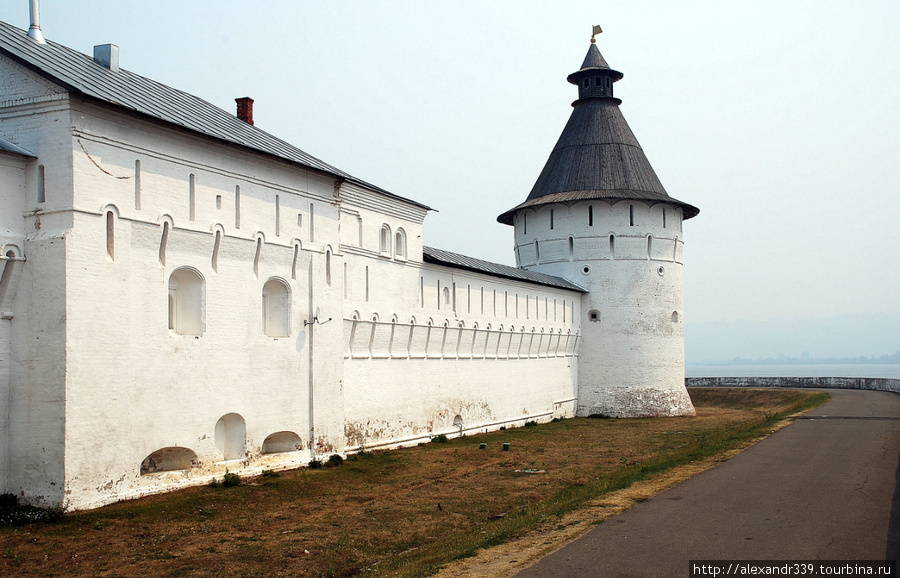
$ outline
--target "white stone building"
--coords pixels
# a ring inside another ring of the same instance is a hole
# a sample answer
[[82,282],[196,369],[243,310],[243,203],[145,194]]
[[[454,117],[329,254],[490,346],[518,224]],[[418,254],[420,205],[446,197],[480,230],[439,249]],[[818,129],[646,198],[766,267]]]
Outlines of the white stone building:
[[119,67],[116,46],[96,46],[93,58],[0,22],[0,453],[0,490],[37,504],[65,503],[79,509],[210,480],[211,476],[304,464],[316,456],[417,443],[438,434],[456,435],[598,412],[618,416],[693,414],[684,386],[681,279],[682,222],[698,210],[667,196],[620,113],[611,85],[623,75],[608,68],[593,43],[582,68],[568,78],[580,88],[571,119],[528,200],[497,219],[515,227],[516,269],[423,246],[423,222],[429,208],[353,177],[252,126],[251,100],[238,98],[238,116]]

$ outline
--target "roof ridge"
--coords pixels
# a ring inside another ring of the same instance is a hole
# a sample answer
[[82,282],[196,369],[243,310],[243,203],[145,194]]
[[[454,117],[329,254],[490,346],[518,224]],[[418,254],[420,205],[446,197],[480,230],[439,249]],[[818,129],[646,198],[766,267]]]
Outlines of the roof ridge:
[[25,31],[0,20],[0,52],[65,89],[106,104],[137,113],[224,142],[239,146],[347,180],[371,190],[430,210],[426,205],[397,195],[356,177],[255,126],[240,120],[235,115],[200,97],[124,68],[114,72],[95,62],[91,56],[51,40],[40,46],[28,38]]

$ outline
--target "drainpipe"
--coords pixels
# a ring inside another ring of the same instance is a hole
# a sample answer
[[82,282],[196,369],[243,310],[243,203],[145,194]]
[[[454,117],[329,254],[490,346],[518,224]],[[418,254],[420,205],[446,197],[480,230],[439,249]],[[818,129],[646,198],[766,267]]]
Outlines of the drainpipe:
[[308,313],[310,318],[307,323],[309,347],[308,350],[308,396],[309,446],[311,459],[315,459],[316,455],[315,440],[314,409],[314,338],[315,314],[313,308],[313,258],[310,256],[308,268]]

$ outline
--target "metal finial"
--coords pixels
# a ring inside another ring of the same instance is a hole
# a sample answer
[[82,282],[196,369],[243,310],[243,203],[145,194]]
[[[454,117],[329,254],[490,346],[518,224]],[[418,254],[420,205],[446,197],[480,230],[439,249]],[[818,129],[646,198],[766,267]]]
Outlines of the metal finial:
[[592,31],[591,43],[595,45],[596,39],[595,41],[595,36],[603,32],[601,27],[598,25],[594,25]]

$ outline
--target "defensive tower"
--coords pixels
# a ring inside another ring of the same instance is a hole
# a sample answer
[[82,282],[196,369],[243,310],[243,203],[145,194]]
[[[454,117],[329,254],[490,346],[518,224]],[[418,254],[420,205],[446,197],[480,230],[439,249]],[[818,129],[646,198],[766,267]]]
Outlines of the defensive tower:
[[683,221],[699,214],[698,208],[668,196],[620,111],[621,100],[613,96],[613,86],[624,74],[609,67],[593,39],[581,68],[566,78],[580,91],[569,120],[526,201],[499,216],[497,221],[514,227],[517,267],[566,278],[590,291],[581,298],[583,319],[578,361],[577,416],[600,414],[623,417],[694,415],[694,409],[684,385],[684,361],[682,281]]

